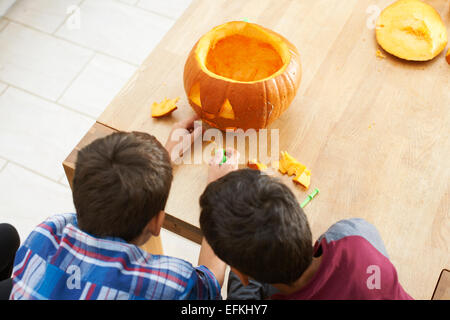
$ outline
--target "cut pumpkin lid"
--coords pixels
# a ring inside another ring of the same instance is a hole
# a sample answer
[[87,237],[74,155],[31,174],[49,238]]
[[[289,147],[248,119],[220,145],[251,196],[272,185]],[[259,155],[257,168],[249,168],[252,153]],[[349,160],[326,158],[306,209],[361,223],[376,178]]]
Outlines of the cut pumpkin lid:
[[376,26],[376,37],[377,41],[383,49],[393,55],[406,60],[417,61],[424,61],[431,60],[443,51],[447,43],[447,33],[446,28],[438,12],[431,6],[419,0],[399,0],[384,9],[378,18]]

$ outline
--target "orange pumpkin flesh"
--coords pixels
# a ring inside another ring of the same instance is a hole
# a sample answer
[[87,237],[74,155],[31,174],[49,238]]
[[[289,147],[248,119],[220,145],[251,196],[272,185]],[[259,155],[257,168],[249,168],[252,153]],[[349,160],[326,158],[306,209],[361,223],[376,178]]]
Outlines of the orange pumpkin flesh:
[[264,128],[274,121],[287,109],[297,93],[301,78],[301,68],[299,55],[297,49],[287,40],[280,35],[259,25],[240,21],[232,21],[214,28],[203,36],[192,49],[185,64],[184,75],[184,86],[190,104],[195,111],[204,121],[212,126],[223,130],[241,128],[245,130],[251,128],[257,129]]
[[267,165],[260,163],[255,160],[249,160],[247,164],[247,166],[251,169],[255,170],[264,171],[268,169]]
[[308,189],[310,184],[310,178],[311,174],[310,170],[306,168],[306,166],[301,163],[296,159],[286,152],[281,152],[281,157],[279,163],[278,169],[282,174],[286,174],[289,176],[294,175],[293,182],[297,184],[301,185]]
[[153,118],[159,118],[170,114],[177,109],[176,103],[178,102],[179,98],[174,98],[176,99],[165,99],[161,102],[160,103],[154,102],[152,105],[151,110],[151,114]]
[[260,80],[269,77],[281,68],[283,63],[278,53],[271,45],[260,40],[240,35],[232,35],[218,41],[209,51],[206,60],[206,65],[207,69],[216,74],[224,77],[239,81],[247,82]]

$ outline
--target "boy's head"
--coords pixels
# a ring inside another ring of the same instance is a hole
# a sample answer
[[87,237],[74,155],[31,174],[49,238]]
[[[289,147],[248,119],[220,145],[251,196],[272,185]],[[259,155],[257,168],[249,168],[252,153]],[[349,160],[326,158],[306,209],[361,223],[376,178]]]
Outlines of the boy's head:
[[299,278],[312,262],[313,250],[311,233],[307,219],[294,195],[287,186],[277,180],[255,170],[244,169],[232,172],[208,185],[200,199],[201,212],[200,225],[205,238],[219,258],[240,272],[258,281],[273,284],[277,283],[290,284]]
[[81,230],[99,237],[119,237],[128,242],[133,242],[139,237],[152,218],[161,215],[167,200],[172,180],[172,168],[168,153],[155,137],[145,133],[135,132],[131,133],[115,133],[100,139],[96,140],[78,152],[73,183],[73,199],[77,214],[78,224]]

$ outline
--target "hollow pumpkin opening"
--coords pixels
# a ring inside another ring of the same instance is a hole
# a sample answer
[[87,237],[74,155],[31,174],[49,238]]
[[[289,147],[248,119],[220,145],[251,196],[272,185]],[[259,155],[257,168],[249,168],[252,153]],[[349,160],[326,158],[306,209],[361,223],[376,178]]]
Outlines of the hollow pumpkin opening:
[[260,81],[274,76],[283,70],[290,60],[290,54],[287,46],[281,38],[254,24],[243,22],[233,22],[215,28],[206,34],[201,38],[197,47],[197,58],[203,69],[217,77],[229,79],[240,82],[251,82]]
[[280,56],[270,43],[262,41],[245,36],[236,34],[232,35],[220,40],[209,50],[206,61],[206,67],[211,71],[221,76],[244,82],[259,80],[269,77],[281,68],[283,64]]

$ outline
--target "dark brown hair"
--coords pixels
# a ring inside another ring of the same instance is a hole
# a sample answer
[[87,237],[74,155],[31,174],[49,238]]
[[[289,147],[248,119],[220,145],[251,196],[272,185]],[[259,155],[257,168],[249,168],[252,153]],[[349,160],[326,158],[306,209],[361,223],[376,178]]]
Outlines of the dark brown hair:
[[142,232],[146,224],[159,212],[164,209],[170,189],[172,180],[172,169],[168,153],[156,138],[148,134],[139,132],[125,133],[120,132],[96,140],[79,151],[76,163],[73,184],[73,199],[77,214],[78,224],[81,230],[99,237],[118,237],[128,242],[137,238]]
[[200,219],[200,227],[206,239],[218,257],[231,266],[258,281],[272,284],[277,283],[290,284],[299,278],[311,263],[313,254],[312,237],[307,218],[295,197],[288,187],[276,179],[261,173],[257,170],[243,169],[232,172],[208,185],[200,199],[201,212]]

